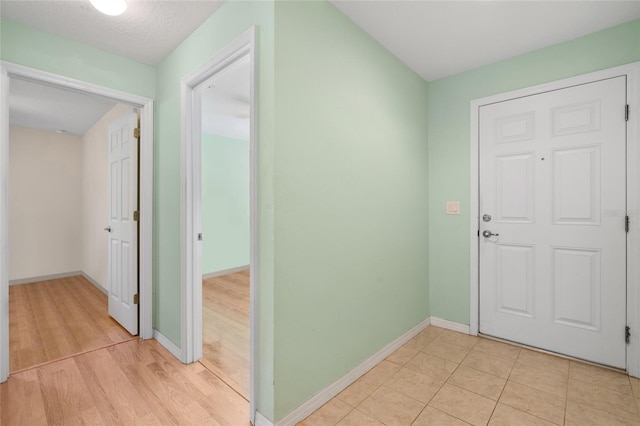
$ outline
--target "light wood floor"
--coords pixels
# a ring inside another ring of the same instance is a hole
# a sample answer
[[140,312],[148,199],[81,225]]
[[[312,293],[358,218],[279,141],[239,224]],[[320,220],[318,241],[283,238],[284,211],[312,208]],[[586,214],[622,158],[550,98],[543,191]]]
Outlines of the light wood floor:
[[249,403],[199,363],[184,365],[169,353],[155,340],[141,341],[136,339],[31,369],[12,375],[6,383],[0,385],[0,425],[88,424],[95,425],[163,425],[167,424],[248,426]]
[[134,338],[107,314],[107,296],[81,276],[71,277],[28,284],[9,286],[10,335],[10,371],[14,372],[22,369]]
[[203,356],[201,363],[248,400],[249,394],[249,270],[219,277],[203,280]]

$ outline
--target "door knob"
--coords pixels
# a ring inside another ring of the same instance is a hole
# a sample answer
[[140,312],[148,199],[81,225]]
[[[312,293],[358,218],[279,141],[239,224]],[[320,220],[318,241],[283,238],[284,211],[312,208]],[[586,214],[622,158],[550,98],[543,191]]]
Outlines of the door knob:
[[109,226],[107,227],[105,227],[104,230],[110,233],[111,231],[111,227]]
[[490,230],[486,230],[482,232],[483,237],[488,238],[492,236],[499,236],[499,234],[493,234]]

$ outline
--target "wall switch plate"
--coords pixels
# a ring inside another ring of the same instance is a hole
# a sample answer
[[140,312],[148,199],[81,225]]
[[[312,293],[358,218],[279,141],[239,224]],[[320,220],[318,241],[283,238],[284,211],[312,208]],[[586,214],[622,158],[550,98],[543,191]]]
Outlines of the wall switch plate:
[[448,201],[446,204],[446,214],[451,215],[459,215],[460,213],[460,202],[458,201]]

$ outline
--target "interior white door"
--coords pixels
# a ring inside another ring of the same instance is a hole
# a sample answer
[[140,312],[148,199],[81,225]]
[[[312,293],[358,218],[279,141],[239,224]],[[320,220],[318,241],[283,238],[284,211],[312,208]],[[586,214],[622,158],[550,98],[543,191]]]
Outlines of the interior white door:
[[138,334],[138,305],[134,300],[138,292],[138,223],[134,218],[134,213],[138,207],[138,142],[134,134],[137,124],[137,114],[130,113],[113,122],[109,127],[109,224],[107,228],[109,235],[109,286],[108,308],[109,314],[133,335]]
[[626,319],[626,123],[624,114],[626,102],[626,76],[604,80],[480,107],[480,223],[479,227],[480,279],[480,333],[619,368],[626,368],[625,329]]

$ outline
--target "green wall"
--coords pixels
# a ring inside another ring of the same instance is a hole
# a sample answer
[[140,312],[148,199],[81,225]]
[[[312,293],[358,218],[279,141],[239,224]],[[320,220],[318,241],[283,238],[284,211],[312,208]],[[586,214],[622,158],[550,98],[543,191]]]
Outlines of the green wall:
[[274,3],[265,1],[227,1],[156,68],[157,83],[155,125],[154,256],[154,321],[157,329],[180,347],[181,342],[180,239],[180,203],[181,195],[180,156],[180,78],[207,60],[249,28],[255,25],[257,29],[258,73],[258,136],[259,140],[258,165],[259,192],[258,209],[259,242],[258,287],[259,303],[257,310],[258,335],[257,398],[257,409],[267,417],[273,419],[273,285],[273,155],[274,133]]
[[313,2],[276,2],[275,63],[276,112],[275,191],[275,417],[279,418],[343,375],[400,335],[428,317],[427,254],[427,118],[426,83],[329,3]]
[[0,18],[0,58],[3,60],[100,85],[151,98],[155,96],[155,68],[94,48],[88,45],[69,40],[47,33],[36,30],[16,22]]
[[203,275],[248,265],[250,255],[249,162],[249,142],[216,135],[202,134],[202,229],[204,236],[202,247],[202,267]]
[[[428,90],[429,196],[429,279],[431,315],[460,323],[469,324],[470,248],[469,244],[470,228],[469,202],[470,198],[470,101],[479,98],[616,66],[640,60],[640,19],[629,23],[454,76],[429,83]],[[445,215],[445,206],[447,201],[461,200],[461,215]]]

